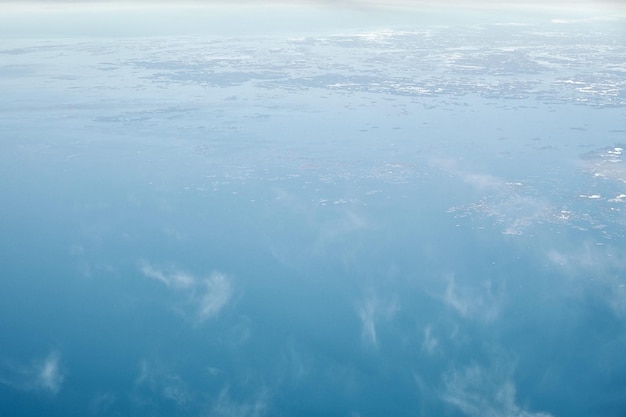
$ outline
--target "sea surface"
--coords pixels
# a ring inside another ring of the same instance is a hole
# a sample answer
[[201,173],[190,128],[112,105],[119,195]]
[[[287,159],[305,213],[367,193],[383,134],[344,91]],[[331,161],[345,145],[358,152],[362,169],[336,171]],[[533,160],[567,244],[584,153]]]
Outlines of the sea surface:
[[621,22],[582,19],[419,25],[299,34],[223,36],[0,38],[0,416],[329,416],[622,417],[626,409],[626,162],[626,35]]

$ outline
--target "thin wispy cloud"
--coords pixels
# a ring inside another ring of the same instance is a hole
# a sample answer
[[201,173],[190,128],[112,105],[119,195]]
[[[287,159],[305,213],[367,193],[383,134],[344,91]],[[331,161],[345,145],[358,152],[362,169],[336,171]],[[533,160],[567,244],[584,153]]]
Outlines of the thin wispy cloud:
[[202,284],[203,290],[200,300],[200,304],[198,312],[198,316],[201,321],[214,317],[223,309],[230,300],[232,296],[232,287],[230,282],[226,276],[220,273],[215,272],[208,278],[204,280]]
[[65,377],[61,369],[60,362],[60,353],[57,351],[53,351],[44,359],[40,366],[37,376],[37,384],[43,389],[54,394],[58,393],[64,381]]
[[261,417],[267,415],[269,410],[269,401],[270,397],[268,390],[262,389],[257,393],[250,400],[238,401],[232,398],[229,388],[226,387],[222,389],[211,410],[210,416],[219,417]]
[[88,409],[90,415],[97,416],[111,415],[112,414],[111,410],[117,402],[117,397],[114,393],[110,392],[98,392],[92,396],[92,397],[89,401]]
[[378,347],[379,342],[377,332],[377,325],[392,319],[399,309],[398,303],[394,300],[383,299],[373,293],[360,301],[357,305],[357,312],[361,322],[361,331],[363,340],[368,344],[374,347]]
[[[336,210],[331,218],[320,222],[313,227],[317,235],[314,243],[311,249],[311,255],[315,257],[339,257],[346,265],[354,265],[357,261],[359,235],[360,234],[373,229],[373,226],[367,218],[356,211],[349,209],[343,209],[341,210]],[[353,244],[345,245],[344,243],[351,235]]]
[[362,332],[362,336],[364,340],[368,341],[372,345],[376,347],[378,343],[376,331],[376,305],[372,299],[366,300],[359,306],[358,310],[358,314],[361,321]]
[[485,280],[476,285],[460,285],[453,274],[449,274],[446,278],[447,283],[442,299],[446,305],[454,310],[463,317],[471,319],[476,319],[486,323],[492,322],[499,317],[503,301],[503,295],[494,286],[492,280]]
[[626,294],[626,281],[621,273],[626,267],[626,262],[620,253],[620,249],[612,246],[591,241],[587,241],[577,247],[564,249],[553,248],[546,251],[545,256],[554,267],[561,272],[566,281],[563,293],[571,296],[584,298],[593,293],[597,295],[609,305],[615,314],[622,316],[626,315],[626,305],[624,301]]
[[483,190],[485,189],[502,187],[506,183],[502,180],[494,176],[488,174],[467,172],[469,173],[459,173],[463,181],[478,189]]
[[286,370],[291,380],[295,382],[300,382],[306,379],[306,378],[314,368],[313,364],[313,360],[308,352],[304,352],[296,347],[293,339],[290,339],[283,351],[282,355],[281,368]]
[[209,277],[201,279],[180,270],[164,270],[153,265],[146,261],[141,261],[139,268],[144,276],[159,282],[172,290],[174,294],[182,296],[182,310],[190,311],[193,321],[200,324],[219,315],[232,299],[234,291],[231,279],[227,276],[219,272],[213,272]]
[[444,382],[445,390],[442,396],[443,400],[459,409],[462,413],[469,417],[552,417],[549,413],[528,411],[519,405],[516,398],[516,386],[512,377],[512,366],[505,364],[500,364],[497,360],[493,367],[484,367],[474,364],[458,370],[452,370],[444,375]]
[[434,354],[439,347],[439,342],[437,338],[432,334],[432,328],[429,324],[423,329],[423,334],[422,351],[427,353],[430,355]]
[[65,372],[61,362],[61,355],[59,351],[53,349],[45,358],[33,360],[30,365],[14,364],[9,364],[2,369],[0,375],[0,384],[6,385],[15,389],[27,391],[39,391],[48,393],[54,395],[58,394],[62,387],[65,380]]
[[459,213],[462,217],[472,212],[477,213],[492,219],[505,235],[522,235],[535,226],[547,222],[559,224],[563,222],[563,212],[546,198],[537,195],[536,191],[524,183],[517,181],[508,181],[493,175],[460,168],[455,160],[438,160],[433,163],[443,171],[458,178],[469,186],[481,198],[476,202],[465,206],[449,208],[448,213]]
[[[312,204],[281,188],[274,188],[275,202],[281,210],[287,210],[291,213],[297,213],[299,220],[304,226],[304,244],[300,246],[294,246],[292,239],[276,239],[268,243],[268,249],[277,262],[289,268],[300,267],[304,264],[313,261],[317,263],[319,259],[338,258],[346,264],[353,264],[360,244],[359,234],[368,232],[375,228],[370,219],[355,205],[359,204],[353,201],[348,204],[345,200],[322,199]],[[346,245],[346,240],[351,243]]]
[[166,365],[160,362],[150,361],[143,359],[139,365],[139,374],[135,381],[135,385],[136,391],[134,395],[138,397],[145,395],[145,391],[151,394],[156,394],[167,400],[173,402],[179,406],[183,406],[192,400],[192,395],[186,381],[180,376]]
[[147,277],[152,278],[163,283],[164,284],[169,287],[186,289],[184,288],[191,288],[196,285],[196,279],[192,276],[181,271],[174,271],[170,273],[165,272],[144,261],[141,263],[140,268],[141,272]]

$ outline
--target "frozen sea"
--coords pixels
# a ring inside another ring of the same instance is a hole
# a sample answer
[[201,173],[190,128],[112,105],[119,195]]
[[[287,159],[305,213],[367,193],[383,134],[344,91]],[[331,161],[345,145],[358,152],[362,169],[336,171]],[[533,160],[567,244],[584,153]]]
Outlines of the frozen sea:
[[208,34],[96,36],[3,36],[0,43],[0,416],[277,416],[624,417],[626,410],[626,20],[606,18],[559,18],[543,15],[428,21],[380,26],[372,18],[360,26],[332,24],[315,31],[293,27],[256,34],[252,29]]

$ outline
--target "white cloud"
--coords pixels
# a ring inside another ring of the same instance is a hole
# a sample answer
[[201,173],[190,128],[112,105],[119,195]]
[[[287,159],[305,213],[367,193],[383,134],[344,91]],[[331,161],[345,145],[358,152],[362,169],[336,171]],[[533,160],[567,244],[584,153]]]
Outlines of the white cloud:
[[434,166],[451,175],[459,178],[464,182],[477,189],[482,190],[492,188],[500,188],[507,183],[503,180],[493,175],[476,172],[471,172],[460,168],[456,159],[436,159],[431,162]]
[[422,351],[432,355],[436,350],[438,348],[439,344],[438,340],[432,334],[432,329],[430,325],[427,325],[424,329],[424,339],[422,343]]
[[135,383],[140,385],[144,384],[148,384],[152,383],[153,377],[152,367],[147,360],[140,360],[140,372],[138,377],[136,378]]
[[101,391],[92,396],[89,402],[88,409],[88,414],[94,416],[111,415],[110,409],[113,407],[117,400],[116,396],[110,392],[103,392]]
[[488,174],[474,173],[460,173],[463,181],[478,189],[500,188],[507,183],[498,178],[494,176]]
[[494,290],[492,281],[488,280],[481,282],[479,286],[458,286],[454,274],[447,275],[447,283],[445,291],[442,298],[445,303],[463,317],[477,319],[487,323],[496,320],[500,313],[502,301],[502,296]]
[[280,369],[285,369],[289,374],[293,381],[299,381],[305,379],[310,373],[313,368],[313,360],[310,355],[296,348],[293,339],[290,339],[283,353],[283,363]]
[[[334,210],[334,215],[328,219],[317,224],[313,225],[317,234],[316,240],[312,248],[313,254],[319,256],[325,256],[330,252],[336,255],[335,245],[347,237],[364,231],[373,228],[367,218],[353,210],[349,209]],[[344,249],[341,252],[345,262],[352,262],[352,252]]]
[[144,261],[140,263],[140,271],[147,277],[152,278],[165,284],[166,286],[176,288],[192,288],[196,283],[196,279],[188,274],[181,271],[175,271],[171,273],[167,273]]
[[230,395],[228,387],[223,389],[215,402],[209,415],[212,417],[260,417],[267,414],[269,406],[269,394],[266,390],[262,390],[257,393],[254,398],[248,401],[235,401]]
[[501,234],[512,235],[522,235],[534,226],[546,223],[562,224],[567,219],[562,211],[547,199],[541,196],[531,187],[523,182],[517,181],[509,181],[489,174],[474,172],[460,168],[455,160],[435,160],[434,165],[450,175],[454,176],[470,186],[479,197],[478,201],[468,205],[451,208],[447,211],[459,217],[465,217],[469,214],[479,214],[492,219],[501,230]]
[[516,387],[512,378],[512,367],[496,363],[496,367],[488,368],[481,367],[475,364],[468,366],[461,370],[453,370],[444,375],[444,382],[445,390],[442,396],[443,400],[453,405],[466,415],[472,417],[551,417],[551,415],[543,412],[531,412],[520,407],[516,401]]
[[302,222],[303,226],[300,230],[304,237],[303,241],[304,245],[298,246],[293,245],[292,239],[280,239],[268,242],[268,249],[276,261],[289,268],[300,268],[303,263],[315,262],[320,258],[338,258],[347,265],[355,264],[361,245],[360,234],[374,229],[375,225],[359,209],[356,202],[352,205],[335,204],[331,207],[301,202],[283,190],[275,189],[276,194],[281,192],[280,203],[284,208],[293,213],[297,213],[298,221]]
[[58,393],[61,388],[65,377],[60,366],[60,355],[58,351],[53,351],[42,362],[39,368],[37,376],[37,384],[43,389],[54,394]]
[[373,294],[362,300],[357,306],[357,312],[361,321],[362,334],[363,340],[375,347],[378,347],[378,340],[376,326],[381,321],[387,321],[391,319],[398,310],[398,306],[396,300],[383,300],[375,294]]
[[198,318],[202,321],[216,316],[224,308],[231,298],[232,294],[232,289],[231,284],[227,277],[220,273],[215,272],[203,282],[204,292],[200,299],[200,304],[198,314]]
[[58,351],[54,350],[43,359],[35,360],[29,365],[12,364],[2,369],[2,373],[0,376],[0,383],[18,390],[31,391],[41,391],[56,395],[61,389],[65,378],[65,374],[61,365],[61,356]]
[[207,278],[203,279],[199,279],[185,272],[179,270],[165,271],[145,261],[140,263],[140,271],[147,277],[157,281],[172,289],[175,295],[180,295],[184,296],[179,301],[182,305],[182,310],[191,310],[194,321],[199,324],[209,319],[216,317],[226,306],[231,301],[233,293],[233,287],[229,277],[219,272],[214,272]]
[[[135,387],[146,389],[151,392],[159,394],[162,397],[175,403],[181,407],[191,401],[192,396],[186,382],[177,374],[169,369],[165,364],[158,362],[150,362],[144,359],[140,361],[140,370],[139,375],[135,381]],[[141,394],[135,393],[136,396]]]
[[565,249],[550,249],[545,252],[546,257],[554,267],[560,270],[567,282],[562,292],[571,296],[582,297],[587,297],[590,293],[594,292],[610,306],[614,313],[621,316],[626,315],[626,305],[624,301],[626,293],[626,280],[621,272],[626,269],[626,262],[620,252],[620,248],[605,244],[599,244],[591,241],[587,241],[577,247]]
[[377,339],[375,322],[376,308],[374,302],[371,300],[365,300],[362,305],[358,309],[358,313],[361,320],[362,332],[362,337],[374,346],[377,346]]

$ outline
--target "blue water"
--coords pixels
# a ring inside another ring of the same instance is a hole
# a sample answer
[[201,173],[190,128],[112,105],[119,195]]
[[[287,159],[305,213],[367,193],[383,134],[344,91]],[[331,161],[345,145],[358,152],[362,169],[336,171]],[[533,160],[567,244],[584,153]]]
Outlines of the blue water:
[[2,40],[0,47],[0,190],[0,415],[187,416],[569,416],[623,416],[626,409],[624,214],[626,170],[621,157],[621,143],[626,143],[625,43],[614,23],[545,23],[520,26],[423,26],[372,32],[283,37]]

